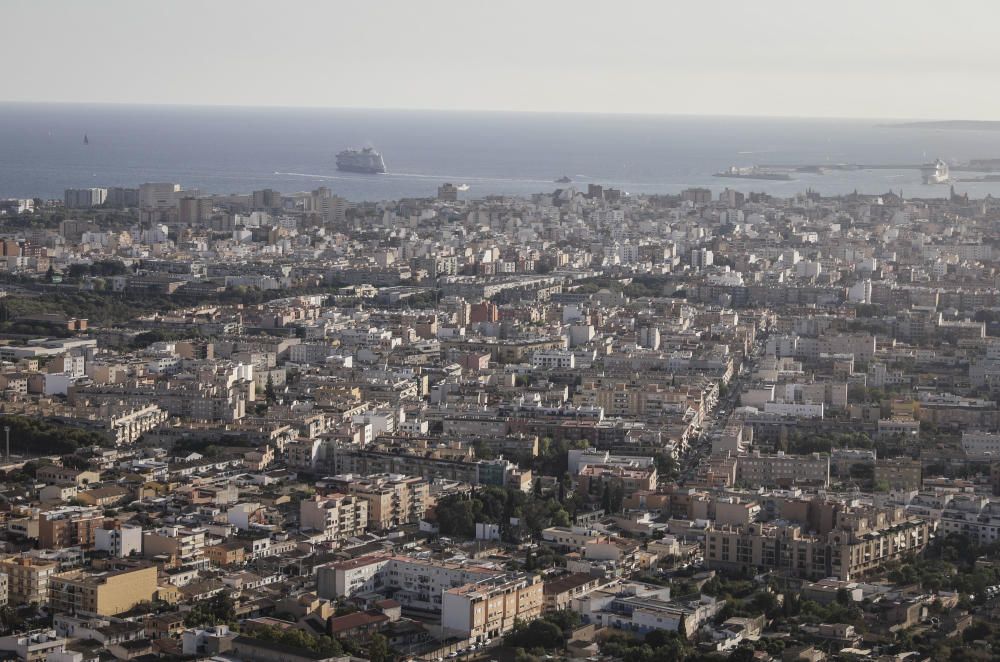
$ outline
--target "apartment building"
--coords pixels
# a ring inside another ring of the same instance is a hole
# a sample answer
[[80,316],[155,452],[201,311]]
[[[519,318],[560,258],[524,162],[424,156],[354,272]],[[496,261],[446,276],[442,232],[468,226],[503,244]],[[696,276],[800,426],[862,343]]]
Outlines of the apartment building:
[[582,552],[588,544],[592,544],[607,540],[606,536],[601,535],[595,530],[585,527],[576,526],[574,527],[550,527],[542,530],[542,543],[546,545],[560,550],[572,552]]
[[36,474],[36,479],[48,485],[74,485],[79,488],[91,483],[99,482],[100,478],[100,474],[96,472],[87,470],[79,470],[68,467],[64,467],[55,465],[45,465],[38,468]]
[[358,496],[343,494],[331,494],[326,496],[316,495],[300,503],[300,528],[304,530],[314,530],[322,533],[326,540],[337,541],[363,534],[368,527],[369,517],[368,501]]
[[325,482],[338,491],[355,496],[367,502],[368,518],[368,527],[379,531],[388,530],[403,524],[420,522],[427,508],[429,496],[429,485],[425,479],[397,474],[377,474],[363,477],[349,474],[335,476]]
[[824,535],[805,533],[800,525],[787,522],[755,523],[745,526],[720,527],[706,531],[705,565],[714,569],[757,571],[761,569],[774,570],[798,577],[813,579],[833,577],[846,581],[856,579],[881,568],[887,563],[921,551],[929,540],[929,524],[922,519],[906,516],[901,509],[872,511],[846,511],[837,514],[837,526]]
[[7,653],[13,658],[21,662],[45,662],[50,659],[54,660],[63,658],[67,653],[66,649],[67,639],[58,635],[54,629],[41,628],[21,634],[13,634],[0,638],[0,651]]
[[965,535],[978,544],[982,545],[994,543],[1000,540],[1000,504],[995,504],[984,497],[968,494],[962,494],[950,499],[947,504],[941,512],[938,527],[939,535],[958,534]]
[[512,577],[506,576],[491,578],[445,590],[443,594],[441,623],[444,630],[462,638],[478,641],[499,637],[512,629],[518,620],[531,621],[541,614],[544,604],[543,585],[540,577],[536,575],[520,574]]
[[373,555],[331,564],[317,568],[318,593],[321,598],[348,597],[360,592],[374,592],[391,591],[394,598],[404,606],[429,611],[441,611],[442,592],[447,589],[507,574],[503,571],[472,564],[432,561],[403,556]]
[[675,389],[652,383],[599,381],[584,381],[578,388],[573,400],[576,405],[602,408],[608,416],[628,416],[661,415],[667,412],[684,411],[689,405],[689,394],[686,389]]
[[338,448],[335,456],[334,467],[337,472],[363,475],[380,474],[402,474],[421,477],[428,480],[433,479],[456,481],[474,484],[478,482],[478,462],[426,456],[427,452],[423,451],[419,454],[407,452],[401,449],[372,450],[356,448]]
[[993,432],[982,430],[965,430],[962,435],[962,446],[968,458],[973,459],[1000,459],[1000,433]]
[[922,474],[922,465],[920,461],[905,457],[898,458],[880,458],[875,461],[874,472],[874,482],[877,489],[896,490],[919,490],[921,486]]
[[0,572],[7,576],[8,596],[9,604],[18,605],[36,604],[41,605],[47,604],[49,596],[49,580],[59,571],[57,562],[27,557],[19,557],[0,560]]
[[632,467],[620,465],[606,465],[595,464],[582,466],[577,477],[580,490],[587,494],[601,494],[606,486],[612,490],[620,490],[626,495],[643,490],[655,490],[657,486],[658,476],[655,466],[645,467]]
[[405,608],[441,613],[442,626],[456,635],[479,640],[498,636],[512,628],[515,620],[530,620],[540,615],[544,602],[541,579],[534,575],[512,574],[502,570],[470,564],[432,561],[403,556],[374,555],[330,564],[317,568],[318,597],[332,599],[360,593],[376,592],[388,594]]
[[767,486],[789,487],[793,485],[801,485],[828,486],[830,478],[830,456],[821,452],[807,455],[788,455],[781,451],[774,454],[762,454],[758,450],[750,454],[737,456],[736,477],[738,482],[752,488]]
[[242,543],[236,541],[204,547],[205,556],[210,560],[213,565],[220,567],[242,564],[245,559],[245,549]]
[[181,562],[191,562],[202,558],[208,532],[204,527],[192,528],[177,526],[165,526],[155,530],[145,532],[143,536],[143,555],[147,558],[162,556],[171,557]]
[[113,557],[122,558],[142,553],[143,531],[141,526],[133,524],[122,523],[115,520],[109,520],[110,523],[106,523],[95,531],[95,549],[108,552]]
[[77,546],[88,549],[94,546],[96,538],[96,531],[103,523],[102,509],[97,507],[67,506],[44,512],[39,515],[39,546],[44,549],[60,549]]
[[133,608],[140,603],[153,601],[157,590],[157,567],[152,564],[132,564],[110,565],[107,569],[90,571],[76,570],[55,575],[50,579],[49,594],[49,603],[52,610],[57,611],[108,616],[120,614]]

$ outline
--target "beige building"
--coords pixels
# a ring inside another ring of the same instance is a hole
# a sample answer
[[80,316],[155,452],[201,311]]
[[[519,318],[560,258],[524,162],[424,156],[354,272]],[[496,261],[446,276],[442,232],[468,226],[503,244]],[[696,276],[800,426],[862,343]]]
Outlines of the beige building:
[[310,529],[322,532],[327,540],[335,541],[363,534],[368,526],[368,502],[356,496],[343,494],[333,494],[325,496],[316,495],[300,503],[300,528],[304,530]]
[[695,409],[701,409],[700,394],[691,394],[687,388],[676,389],[656,383],[592,380],[582,382],[573,398],[575,405],[601,407],[608,416],[657,416],[669,413],[682,413],[693,405]]
[[334,489],[358,497],[367,502],[368,516],[368,526],[375,530],[388,530],[407,523],[417,523],[422,519],[427,508],[429,496],[429,485],[424,479],[396,474],[378,474],[364,477],[346,474],[334,477],[331,484]]
[[229,542],[220,544],[208,546],[204,548],[205,556],[215,565],[220,567],[243,564],[245,558],[245,549],[242,543],[236,542]]
[[496,638],[511,630],[517,621],[530,621],[540,616],[544,605],[543,585],[540,577],[536,575],[520,575],[499,577],[444,590],[442,598],[442,629],[473,641]]
[[86,470],[80,470],[53,465],[45,465],[37,469],[36,475],[36,479],[49,485],[74,485],[79,488],[91,483],[96,483],[100,481],[100,476],[97,472]]
[[48,603],[49,595],[49,580],[58,572],[58,564],[52,561],[48,561],[26,557],[5,559],[0,562],[0,572],[7,576],[8,602],[13,605],[24,605],[33,603],[43,605]]
[[601,495],[606,485],[611,490],[621,489],[626,496],[638,491],[651,491],[657,489],[658,477],[655,466],[643,467],[632,467],[619,465],[601,464],[589,465],[582,466],[577,477],[581,493],[595,495]]
[[775,454],[763,454],[755,450],[752,454],[737,456],[736,477],[738,482],[752,488],[767,486],[789,487],[793,485],[803,485],[828,486],[830,478],[830,459],[828,454],[814,453],[806,455],[788,455],[780,451]]
[[917,490],[921,489],[922,473],[921,461],[903,457],[897,458],[876,459],[874,473],[874,481],[876,489],[895,490]]
[[144,602],[151,602],[157,593],[157,569],[155,565],[145,564],[121,564],[102,571],[75,570],[53,576],[50,580],[49,603],[54,611],[91,614],[105,616],[116,615],[127,611]]
[[155,530],[144,532],[142,549],[145,557],[150,558],[163,555],[173,557],[181,561],[192,561],[202,557],[206,541],[207,530],[203,528],[191,528],[176,526],[166,526]]
[[706,531],[705,561],[708,568],[745,571],[774,570],[798,577],[814,579],[833,577],[846,581],[855,579],[882,568],[886,563],[920,552],[926,545],[930,534],[927,521],[906,516],[901,509],[885,510],[846,511],[838,513],[836,526],[824,535],[805,534],[798,524],[753,523],[747,526],[722,527]]
[[601,577],[595,577],[587,573],[570,573],[545,582],[543,586],[544,603],[546,611],[558,611],[570,608],[573,599],[584,595],[596,589],[608,580]]

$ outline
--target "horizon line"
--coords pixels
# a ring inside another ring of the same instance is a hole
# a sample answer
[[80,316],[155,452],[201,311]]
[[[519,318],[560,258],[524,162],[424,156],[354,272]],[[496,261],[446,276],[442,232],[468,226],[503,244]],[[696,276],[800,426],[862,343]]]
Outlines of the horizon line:
[[557,110],[419,107],[346,105],[340,106],[316,105],[196,103],[174,102],[44,100],[0,99],[0,105],[47,106],[129,107],[222,110],[291,110],[446,113],[512,115],[530,115],[618,117],[744,119],[860,121],[881,122],[1000,122],[1000,120],[968,119],[951,118],[941,119],[914,117],[877,117],[863,116],[782,114],[684,113],[638,111]]

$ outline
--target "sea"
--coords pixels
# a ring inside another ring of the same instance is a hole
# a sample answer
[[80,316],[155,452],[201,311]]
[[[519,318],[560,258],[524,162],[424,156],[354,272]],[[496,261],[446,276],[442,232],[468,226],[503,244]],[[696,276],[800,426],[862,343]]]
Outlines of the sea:
[[[460,197],[473,199],[488,195],[523,195],[594,183],[634,193],[675,193],[693,186],[790,196],[811,189],[824,194],[902,192],[905,197],[944,197],[949,186],[923,185],[916,169],[828,171],[824,174],[795,173],[792,181],[729,179],[712,175],[733,165],[920,164],[939,158],[951,163],[1000,157],[1000,131],[892,127],[892,120],[765,118],[718,116],[579,114],[341,109],[0,103],[0,197],[62,198],[65,188],[118,186],[133,187],[145,182],[174,182],[205,193],[244,193],[267,187],[287,194],[325,186],[354,202],[433,196],[441,182],[468,185]],[[347,148],[373,146],[383,154],[389,172],[378,176],[336,171],[335,153]],[[975,197],[1000,194],[1000,182],[958,182],[955,189]],[[568,185],[554,182],[565,175],[574,181]]]

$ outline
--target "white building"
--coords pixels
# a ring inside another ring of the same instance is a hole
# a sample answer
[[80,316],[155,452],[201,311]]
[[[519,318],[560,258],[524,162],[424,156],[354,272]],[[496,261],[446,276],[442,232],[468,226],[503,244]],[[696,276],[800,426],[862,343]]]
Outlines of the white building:
[[322,533],[325,540],[335,541],[363,534],[368,526],[368,502],[356,496],[341,494],[333,494],[325,496],[315,495],[310,499],[304,500],[300,503],[300,528],[304,530],[311,529]]
[[820,419],[824,418],[824,404],[820,403],[816,404],[810,403],[801,404],[797,403],[775,402],[769,402],[764,404],[764,413],[770,414],[800,418],[816,418]]
[[531,362],[532,367],[538,369],[570,369],[575,368],[575,354],[569,350],[540,350],[532,353]]
[[977,430],[968,430],[963,432],[962,439],[962,447],[968,457],[979,459],[996,458],[1000,459],[1000,433]]
[[95,549],[106,552],[114,557],[123,558],[133,555],[142,555],[143,530],[141,526],[126,523],[114,528],[98,528],[95,532]]

